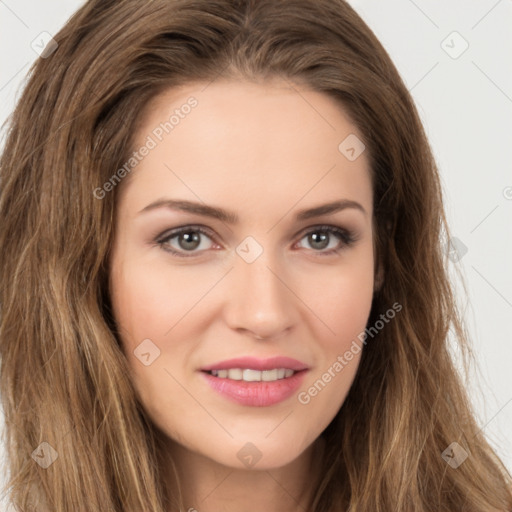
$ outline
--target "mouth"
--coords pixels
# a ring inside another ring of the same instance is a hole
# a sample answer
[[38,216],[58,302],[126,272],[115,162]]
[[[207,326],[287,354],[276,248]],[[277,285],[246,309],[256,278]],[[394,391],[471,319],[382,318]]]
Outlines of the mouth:
[[240,405],[261,407],[273,405],[286,400],[292,396],[300,386],[309,367],[298,360],[286,357],[276,357],[268,359],[260,359],[245,357],[226,361],[222,361],[201,369],[207,384],[217,393],[227,399]]

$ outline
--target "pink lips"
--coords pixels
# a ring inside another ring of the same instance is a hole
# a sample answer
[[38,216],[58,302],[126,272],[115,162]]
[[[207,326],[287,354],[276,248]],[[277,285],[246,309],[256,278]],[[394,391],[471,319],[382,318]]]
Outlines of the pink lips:
[[[286,357],[275,357],[267,359],[258,359],[250,357],[243,357],[220,362],[201,368],[203,376],[212,389],[232,401],[242,405],[260,407],[273,405],[285,400],[295,393],[300,386],[309,367],[298,360]],[[206,372],[213,370],[225,370],[234,368],[249,369],[262,371],[278,368],[292,369],[296,372],[290,377],[272,381],[263,381],[249,382],[216,377]]]

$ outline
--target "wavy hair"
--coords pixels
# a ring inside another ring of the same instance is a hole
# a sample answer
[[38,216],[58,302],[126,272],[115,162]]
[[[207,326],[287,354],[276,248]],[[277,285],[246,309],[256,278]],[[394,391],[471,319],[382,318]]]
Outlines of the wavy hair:
[[[262,81],[276,77],[324,93],[339,102],[363,136],[370,160],[374,202],[375,250],[384,270],[384,282],[374,297],[369,322],[371,326],[394,301],[403,305],[401,313],[366,344],[354,383],[340,411],[322,434],[328,442],[323,467],[308,512],[434,512],[512,510],[511,476],[483,436],[449,348],[450,329],[467,362],[470,355],[467,334],[447,274],[445,243],[449,236],[438,171],[415,105],[387,52],[355,11],[344,0],[91,0],[84,4],[55,36],[58,47],[34,63],[11,119],[0,163],[0,353],[1,361],[0,390],[5,419],[9,497],[16,510],[71,512],[167,512],[182,508],[178,475],[171,486],[162,469],[163,440],[138,401],[112,319],[108,285],[108,262],[118,188],[99,201],[92,191],[106,182],[133,152],[133,135],[147,103],[159,93],[178,85],[222,79]],[[455,441],[471,455],[456,470],[449,466],[440,454]],[[54,449],[59,458],[46,469],[34,462],[44,441]]]

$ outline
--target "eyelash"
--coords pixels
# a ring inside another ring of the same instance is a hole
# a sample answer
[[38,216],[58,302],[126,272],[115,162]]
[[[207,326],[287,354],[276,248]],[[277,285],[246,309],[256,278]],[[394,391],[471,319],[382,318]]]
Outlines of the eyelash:
[[[313,249],[314,252],[321,256],[327,256],[339,253],[344,249],[352,245],[357,239],[352,232],[332,225],[318,225],[311,228],[307,231],[303,233],[299,241],[310,234],[320,232],[333,234],[339,238],[343,245],[339,247],[325,251],[317,251]],[[189,225],[178,228],[167,234],[163,239],[161,234],[155,241],[155,245],[177,257],[193,257],[198,253],[193,251],[188,251],[189,254],[165,247],[165,244],[169,243],[172,239],[184,233],[199,233],[206,236],[211,239],[213,238],[210,231],[198,225]]]

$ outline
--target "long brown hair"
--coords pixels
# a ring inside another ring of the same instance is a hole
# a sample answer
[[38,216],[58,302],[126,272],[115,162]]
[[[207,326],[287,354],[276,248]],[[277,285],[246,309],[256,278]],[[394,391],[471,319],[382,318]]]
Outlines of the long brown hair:
[[[369,325],[396,301],[403,306],[401,312],[366,345],[354,384],[340,411],[322,435],[328,440],[322,474],[308,512],[512,511],[511,477],[482,435],[448,348],[449,329],[467,356],[467,337],[447,275],[445,244],[449,237],[437,168],[411,96],[383,47],[354,10],[344,0],[89,0],[54,38],[59,45],[33,65],[25,88],[10,121],[8,136],[1,159],[0,234],[0,391],[6,420],[5,436],[10,480],[6,487],[17,510],[92,512],[171,512],[182,507],[178,485],[170,486],[161,458],[163,442],[136,398],[127,362],[119,346],[109,304],[108,261],[118,187],[100,199],[92,191],[103,186],[130,157],[138,120],[149,100],[171,86],[222,78],[254,81],[280,77],[336,98],[360,130],[370,158],[374,198],[375,248],[384,269],[384,281],[373,302]],[[455,441],[470,456],[454,470],[440,454]],[[36,464],[38,456],[52,464]]]

